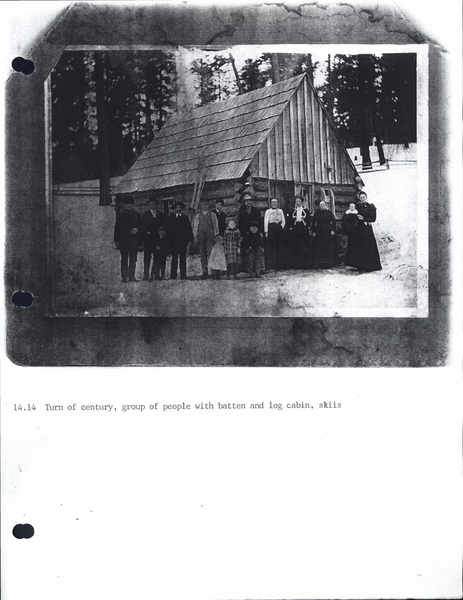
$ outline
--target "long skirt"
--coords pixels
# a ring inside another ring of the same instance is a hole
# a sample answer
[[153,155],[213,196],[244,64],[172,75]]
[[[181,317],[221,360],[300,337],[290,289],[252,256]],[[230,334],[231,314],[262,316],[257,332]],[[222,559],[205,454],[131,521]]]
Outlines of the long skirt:
[[310,241],[310,237],[307,229],[302,222],[298,222],[294,226],[290,233],[291,261],[291,267],[294,269],[306,269],[310,267],[311,263]]
[[266,259],[267,268],[276,270],[281,268],[281,257],[283,246],[284,231],[280,224],[270,223],[268,229],[268,235],[266,247],[267,253]]
[[336,235],[331,235],[331,231],[323,232],[316,233],[316,235],[313,239],[313,244],[312,249],[314,266],[317,268],[329,268],[333,266],[337,263],[337,244]]
[[357,227],[355,233],[348,235],[348,244],[344,263],[345,265],[354,267],[362,271],[370,272],[382,269],[378,248],[374,233],[370,224],[366,223],[361,227]]

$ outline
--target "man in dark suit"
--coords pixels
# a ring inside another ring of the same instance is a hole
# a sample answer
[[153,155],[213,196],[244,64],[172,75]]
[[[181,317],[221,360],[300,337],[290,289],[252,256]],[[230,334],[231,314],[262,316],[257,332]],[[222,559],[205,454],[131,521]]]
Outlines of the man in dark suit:
[[150,197],[148,201],[148,210],[142,214],[143,239],[144,255],[144,280],[148,280],[150,275],[150,263],[159,238],[158,231],[160,227],[165,225],[164,214],[156,210],[156,200],[154,197]]
[[170,215],[167,221],[167,227],[169,238],[172,258],[170,279],[177,279],[177,272],[178,262],[180,262],[180,278],[185,281],[187,277],[186,268],[186,257],[188,245],[193,239],[193,233],[190,221],[187,215],[182,212],[186,205],[181,202],[174,203],[174,213]]
[[215,204],[215,208],[212,212],[216,215],[218,223],[219,235],[223,237],[226,227],[226,216],[224,210],[223,212],[224,205],[222,200],[216,200]]
[[126,195],[123,200],[123,209],[118,215],[116,219],[114,234],[114,241],[117,249],[119,249],[121,254],[121,276],[123,284],[127,282],[127,277],[133,282],[137,281],[135,277],[135,271],[137,259],[138,248],[141,242],[141,234],[142,228],[141,215],[134,207],[134,198],[130,195]]

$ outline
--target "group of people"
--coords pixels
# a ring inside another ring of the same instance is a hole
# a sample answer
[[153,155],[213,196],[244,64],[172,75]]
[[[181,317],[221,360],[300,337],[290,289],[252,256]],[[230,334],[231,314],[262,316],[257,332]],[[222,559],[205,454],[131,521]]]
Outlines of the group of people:
[[[208,200],[203,199],[192,223],[184,211],[186,205],[180,201],[174,204],[172,213],[167,217],[157,210],[155,198],[150,198],[147,212],[140,214],[134,207],[134,198],[129,195],[123,199],[123,209],[116,218],[114,241],[121,254],[121,277],[123,282],[136,281],[135,274],[138,251],[143,250],[144,280],[165,280],[167,256],[171,255],[170,279],[177,279],[178,271],[182,280],[187,278],[187,256],[189,245],[194,241],[200,253],[203,280],[211,276],[218,280],[225,271],[227,279],[236,278],[243,265],[250,277],[259,277],[267,271],[282,269],[284,252],[289,249],[290,269],[329,268],[339,263],[336,218],[323,200],[313,214],[303,204],[303,196],[295,196],[293,210],[286,214],[278,207],[278,198],[272,198],[263,218],[260,211],[254,206],[251,195],[245,195],[242,208],[235,217],[226,218],[223,201],[217,200],[213,211]],[[344,264],[366,272],[382,269],[379,254],[371,223],[376,220],[376,207],[367,201],[366,193],[361,192],[357,203],[351,203],[342,218],[342,232],[346,234],[348,241]]]

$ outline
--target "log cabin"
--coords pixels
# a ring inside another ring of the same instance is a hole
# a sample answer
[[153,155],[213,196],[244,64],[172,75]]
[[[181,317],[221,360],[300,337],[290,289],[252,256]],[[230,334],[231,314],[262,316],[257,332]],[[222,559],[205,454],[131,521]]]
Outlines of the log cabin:
[[242,205],[244,193],[252,194],[255,206],[263,212],[268,208],[269,197],[277,197],[283,210],[287,212],[293,208],[295,194],[301,194],[312,212],[323,198],[339,219],[358,191],[361,179],[349,155],[337,136],[335,129],[308,76],[303,74],[266,87],[170,117],[145,150],[116,186],[114,194],[133,194],[137,205],[143,205],[153,196],[157,199],[159,209],[167,214],[174,202],[181,201],[187,205],[186,212],[192,216],[203,198],[213,201],[222,199],[228,216],[235,215]]

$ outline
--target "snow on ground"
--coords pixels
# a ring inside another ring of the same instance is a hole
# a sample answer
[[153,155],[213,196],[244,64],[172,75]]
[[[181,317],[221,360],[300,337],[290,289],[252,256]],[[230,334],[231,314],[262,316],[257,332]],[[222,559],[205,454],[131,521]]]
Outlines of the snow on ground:
[[[395,165],[389,169],[362,173],[369,200],[377,206],[378,215],[374,230],[377,238],[383,269],[373,273],[362,273],[342,265],[327,270],[287,271],[269,273],[259,279],[250,279],[247,274],[241,273],[238,280],[202,280],[120,283],[119,262],[115,252],[111,256],[110,284],[90,284],[54,295],[54,304],[57,315],[114,316],[211,316],[215,317],[254,316],[304,317],[387,317],[426,316],[427,278],[426,252],[420,255],[421,265],[417,259],[417,240],[427,241],[427,198],[418,198],[418,170],[416,163]],[[200,274],[199,256],[190,256],[188,260],[188,274],[193,277]],[[137,268],[137,278],[142,279],[143,260],[140,253]],[[422,231],[417,231],[419,221]]]

